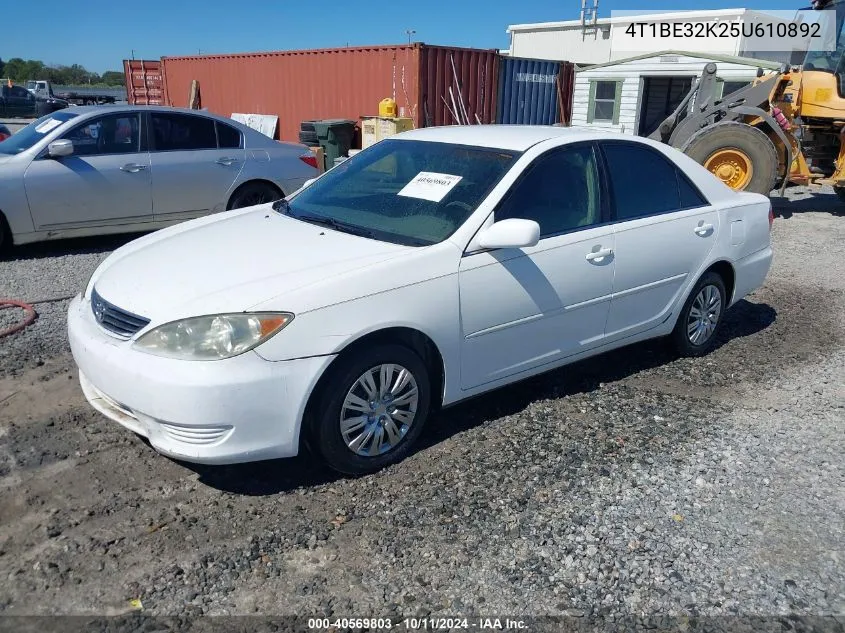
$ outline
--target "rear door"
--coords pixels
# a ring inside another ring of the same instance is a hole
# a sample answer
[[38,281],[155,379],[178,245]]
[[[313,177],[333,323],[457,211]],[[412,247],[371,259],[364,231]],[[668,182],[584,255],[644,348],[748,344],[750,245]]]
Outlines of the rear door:
[[152,175],[152,189],[153,211],[156,220],[182,220],[224,210],[232,187],[244,166],[245,154],[240,131],[202,115],[153,111],[149,113]]
[[74,153],[68,157],[51,158],[44,153],[32,161],[24,174],[24,183],[33,219],[38,230],[48,230],[53,227],[64,228],[152,222],[150,186],[149,154],[144,146],[141,131],[141,116],[136,112],[124,112],[89,118],[70,129],[63,137],[73,142]]
[[600,142],[606,163],[613,205],[616,263],[613,293],[606,329],[607,341],[618,340],[654,328],[670,317],[671,308],[691,277],[697,275],[715,244],[719,228],[719,214],[678,167],[659,150],[639,142],[614,140]]

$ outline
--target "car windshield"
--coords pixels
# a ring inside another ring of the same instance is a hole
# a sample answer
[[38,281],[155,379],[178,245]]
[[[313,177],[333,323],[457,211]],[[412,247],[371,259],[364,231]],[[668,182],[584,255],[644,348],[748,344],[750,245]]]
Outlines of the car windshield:
[[76,114],[65,112],[56,112],[41,117],[0,143],[0,154],[12,155],[20,153],[29,149],[41,140],[48,134],[57,127],[77,116]]
[[276,207],[293,217],[385,241],[416,246],[431,245],[445,240],[461,226],[508,170],[518,156],[517,152],[444,143],[388,139],[382,141],[334,167],[321,178],[291,198],[288,204],[281,204]]

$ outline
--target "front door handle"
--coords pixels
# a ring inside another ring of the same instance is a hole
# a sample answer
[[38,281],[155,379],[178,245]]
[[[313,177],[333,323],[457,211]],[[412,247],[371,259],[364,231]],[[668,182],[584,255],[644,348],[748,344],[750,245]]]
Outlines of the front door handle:
[[147,169],[147,165],[133,163],[129,163],[120,167],[120,170],[131,173],[136,173]]
[[591,262],[596,260],[603,259],[613,254],[613,249],[609,248],[606,248],[595,251],[589,252],[586,256],[586,260]]
[[694,232],[698,235],[703,237],[709,234],[713,230],[714,226],[709,223],[702,223],[695,227]]
[[236,162],[237,162],[237,159],[233,158],[225,157],[224,157],[217,159],[215,162],[220,165],[226,166],[230,166]]

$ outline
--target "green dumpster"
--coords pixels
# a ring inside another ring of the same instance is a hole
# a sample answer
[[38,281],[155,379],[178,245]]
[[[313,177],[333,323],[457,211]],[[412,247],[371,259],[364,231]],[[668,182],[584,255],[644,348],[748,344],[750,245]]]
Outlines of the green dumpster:
[[313,122],[320,146],[323,148],[325,156],[325,168],[330,169],[334,166],[336,158],[347,155],[353,141],[356,121],[343,119],[329,119],[325,120],[318,120]]

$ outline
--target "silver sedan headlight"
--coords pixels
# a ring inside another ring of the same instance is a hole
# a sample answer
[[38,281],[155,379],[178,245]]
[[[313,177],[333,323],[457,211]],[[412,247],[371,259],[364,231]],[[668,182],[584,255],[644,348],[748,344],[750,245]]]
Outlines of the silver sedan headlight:
[[220,360],[238,355],[250,350],[264,342],[287,326],[295,316],[290,313],[235,313],[188,318],[161,325],[142,335],[133,345],[139,351],[163,357],[185,360]]

